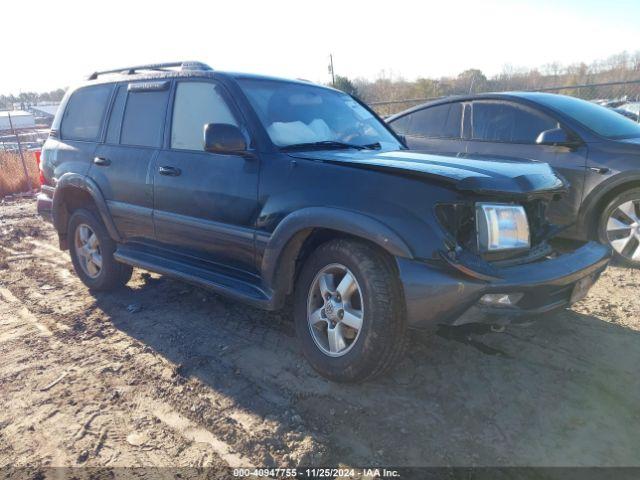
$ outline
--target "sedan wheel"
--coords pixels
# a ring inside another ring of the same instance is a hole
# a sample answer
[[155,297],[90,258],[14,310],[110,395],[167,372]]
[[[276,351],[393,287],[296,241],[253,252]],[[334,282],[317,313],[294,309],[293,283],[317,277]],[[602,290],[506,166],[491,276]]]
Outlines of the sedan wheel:
[[91,278],[97,278],[100,274],[102,267],[102,255],[99,241],[97,236],[90,226],[83,224],[79,224],[76,229],[74,241],[75,250],[81,267],[85,274]]
[[310,287],[307,305],[307,318],[309,330],[316,345],[326,356],[337,357],[347,354],[353,347],[359,338],[363,323],[364,311],[361,289],[353,273],[342,264],[335,263],[326,266],[318,272]]
[[626,201],[617,206],[610,214],[606,226],[606,231],[607,239],[612,247],[621,257],[630,262],[640,262],[640,199]]

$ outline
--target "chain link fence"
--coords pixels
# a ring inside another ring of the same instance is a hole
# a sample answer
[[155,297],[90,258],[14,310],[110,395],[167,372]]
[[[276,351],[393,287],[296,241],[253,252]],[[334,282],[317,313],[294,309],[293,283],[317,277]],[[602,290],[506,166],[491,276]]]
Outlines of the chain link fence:
[[[598,103],[611,108],[615,108],[620,113],[640,123],[640,79],[632,80],[574,85],[565,85],[542,88],[520,89],[526,91],[554,93],[573,96]],[[384,117],[397,113],[414,106],[445,97],[416,98],[382,101],[374,101],[368,103],[377,113]],[[484,93],[490,91],[480,89],[472,93]],[[464,94],[469,92],[456,92],[452,95]],[[510,90],[490,90],[496,92]]]
[[[0,132],[0,198],[8,194],[33,191],[38,185],[38,171],[35,152],[47,136],[47,129],[21,129],[12,127]],[[545,92],[569,95],[595,102],[613,109],[637,122],[640,122],[640,79],[618,81],[555,86],[542,88],[519,88],[520,90]],[[444,97],[394,99],[391,89],[386,101],[372,101],[367,103],[379,114],[385,117],[423,103]],[[507,91],[517,89],[518,84],[508,90],[497,90],[474,85],[473,80],[465,92],[460,88],[452,90],[451,95],[465,94],[470,92],[481,93],[488,91]]]
[[15,128],[11,120],[10,111],[8,116],[10,128],[6,129],[0,129],[0,200],[8,195],[23,194],[31,195],[39,188],[39,172],[38,163],[39,153],[42,144],[48,135],[48,131],[44,129],[28,128]]

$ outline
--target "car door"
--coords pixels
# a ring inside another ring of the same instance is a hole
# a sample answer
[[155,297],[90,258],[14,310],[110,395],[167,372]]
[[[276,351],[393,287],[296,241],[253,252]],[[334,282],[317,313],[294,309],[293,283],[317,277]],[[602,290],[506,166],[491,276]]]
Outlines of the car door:
[[514,102],[497,100],[477,100],[472,103],[470,131],[464,133],[469,136],[467,148],[468,153],[475,154],[507,156],[534,160],[548,163],[570,183],[569,193],[560,201],[552,203],[548,211],[548,217],[553,223],[564,225],[572,223],[576,220],[583,193],[587,156],[587,147],[583,145],[575,148],[563,146],[537,145],[535,140],[542,131],[562,127],[558,120],[534,108]]
[[465,145],[461,135],[462,130],[463,108],[463,102],[452,102],[428,107],[406,114],[389,123],[395,131],[404,136],[410,149],[438,153],[462,153],[465,149]]
[[126,241],[149,241],[155,238],[152,216],[153,210],[153,176],[150,170],[154,159],[157,155],[162,144],[164,126],[168,101],[170,81],[151,82],[126,83],[119,85],[112,103],[110,117],[104,142],[97,147],[90,174],[102,191],[117,229]]
[[174,252],[245,271],[255,273],[255,247],[254,243],[255,223],[258,207],[257,198],[259,159],[232,154],[217,154],[204,151],[204,126],[209,123],[231,124],[244,128],[240,115],[221,86],[214,81],[194,79],[175,82],[173,105],[169,120],[170,133],[161,152],[155,162],[154,175],[154,217],[157,239]]

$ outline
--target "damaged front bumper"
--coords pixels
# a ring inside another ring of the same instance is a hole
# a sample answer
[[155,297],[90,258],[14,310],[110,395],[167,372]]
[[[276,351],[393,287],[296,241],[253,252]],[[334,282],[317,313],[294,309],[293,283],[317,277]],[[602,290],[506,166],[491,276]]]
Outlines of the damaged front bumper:
[[[483,320],[483,317],[532,315],[566,307],[583,297],[608,264],[611,255],[610,248],[591,241],[575,251],[530,263],[505,267],[496,267],[486,271],[470,262],[461,262],[456,259],[440,262],[428,263],[398,258],[397,262],[404,290],[409,327],[423,328],[438,324],[454,325]],[[480,300],[488,294],[521,294],[513,305],[488,306]]]

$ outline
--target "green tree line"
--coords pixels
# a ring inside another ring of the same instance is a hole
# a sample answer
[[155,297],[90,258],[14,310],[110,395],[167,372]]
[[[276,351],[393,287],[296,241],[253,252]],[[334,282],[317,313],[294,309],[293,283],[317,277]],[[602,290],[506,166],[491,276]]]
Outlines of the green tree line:
[[35,92],[23,92],[17,95],[9,94],[8,95],[0,94],[0,110],[6,110],[14,108],[20,109],[46,102],[57,102],[61,101],[65,93],[65,89],[60,88],[47,92],[43,92],[39,93]]
[[[589,64],[581,63],[564,66],[558,63],[551,63],[538,68],[517,68],[507,64],[499,74],[489,77],[480,70],[473,68],[466,70],[455,76],[436,78],[418,78],[412,81],[382,73],[374,80],[336,76],[336,88],[357,96],[366,103],[435,98],[444,96],[495,91],[536,90],[555,87],[567,87],[553,92],[576,96],[590,100],[604,98],[610,99],[627,97],[631,100],[640,100],[640,83],[604,87],[570,88],[577,85],[640,80],[640,50],[633,53],[624,52]],[[399,111],[419,102],[409,102],[375,107],[378,112],[385,115]]]

